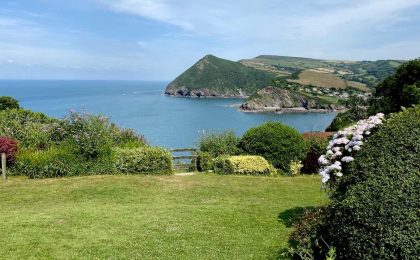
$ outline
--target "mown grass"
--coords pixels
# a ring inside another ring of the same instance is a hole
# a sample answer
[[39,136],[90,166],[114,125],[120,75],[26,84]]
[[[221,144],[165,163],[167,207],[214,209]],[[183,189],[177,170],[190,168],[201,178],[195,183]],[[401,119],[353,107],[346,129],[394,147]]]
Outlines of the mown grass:
[[290,230],[290,226],[279,220],[278,215],[282,216],[296,208],[319,205],[327,202],[326,194],[320,190],[319,178],[314,176],[284,177],[222,176],[209,174],[199,174],[192,176],[97,176],[36,180],[30,180],[18,177],[10,178],[8,183],[0,184],[0,259],[48,258],[60,259],[79,258],[91,258],[188,259],[269,259],[278,257],[278,253],[286,248]]

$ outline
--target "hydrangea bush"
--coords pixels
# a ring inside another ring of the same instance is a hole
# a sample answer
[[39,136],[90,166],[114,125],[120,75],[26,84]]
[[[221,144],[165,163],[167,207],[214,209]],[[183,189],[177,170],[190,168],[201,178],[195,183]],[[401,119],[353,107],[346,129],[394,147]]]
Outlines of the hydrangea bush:
[[343,176],[342,170],[344,166],[354,160],[354,156],[361,148],[364,144],[364,139],[371,134],[374,128],[383,123],[385,114],[379,113],[377,115],[371,116],[367,119],[359,121],[354,125],[337,132],[327,146],[327,152],[319,157],[318,161],[321,166],[319,173],[322,177],[322,183],[331,187],[335,186],[338,182],[339,178]]

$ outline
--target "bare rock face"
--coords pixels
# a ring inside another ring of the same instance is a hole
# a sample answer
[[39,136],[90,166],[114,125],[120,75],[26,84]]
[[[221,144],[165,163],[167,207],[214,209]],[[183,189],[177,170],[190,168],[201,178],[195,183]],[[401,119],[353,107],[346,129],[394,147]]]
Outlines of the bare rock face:
[[255,94],[250,97],[246,102],[242,104],[240,108],[245,111],[270,111],[279,112],[289,110],[303,111],[318,110],[332,110],[341,109],[341,107],[337,107],[330,104],[325,104],[321,103],[316,99],[309,98],[302,95],[296,92],[276,87],[269,86],[260,90]]

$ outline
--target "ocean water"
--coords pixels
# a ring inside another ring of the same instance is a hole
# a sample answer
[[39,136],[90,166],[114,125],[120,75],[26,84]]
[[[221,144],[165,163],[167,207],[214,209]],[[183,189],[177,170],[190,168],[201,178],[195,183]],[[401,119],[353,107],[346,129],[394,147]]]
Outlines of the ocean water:
[[231,106],[242,102],[237,99],[190,99],[170,97],[163,95],[167,82],[125,81],[0,81],[0,96],[5,95],[11,96],[19,100],[22,107],[45,113],[51,116],[60,118],[68,114],[69,110],[82,110],[107,116],[114,122],[123,127],[133,129],[145,136],[149,143],[170,148],[181,148],[195,146],[200,135],[206,133],[233,130],[240,136],[248,129],[267,121],[278,121],[293,127],[301,132],[324,130],[335,117],[335,113],[294,113],[290,114],[248,113],[241,112]]

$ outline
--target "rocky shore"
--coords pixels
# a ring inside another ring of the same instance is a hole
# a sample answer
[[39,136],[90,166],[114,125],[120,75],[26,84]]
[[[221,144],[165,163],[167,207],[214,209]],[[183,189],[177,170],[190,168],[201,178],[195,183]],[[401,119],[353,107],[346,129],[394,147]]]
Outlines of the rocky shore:
[[309,98],[293,91],[275,87],[267,87],[260,90],[255,94],[249,98],[248,98],[246,102],[240,105],[239,109],[244,112],[263,112],[286,113],[290,113],[295,112],[299,113],[306,112],[333,112],[345,110],[345,107],[340,105],[330,104],[323,102],[315,98]]
[[173,96],[177,97],[198,98],[248,98],[249,96],[240,89],[235,91],[228,91],[220,92],[206,88],[198,89],[190,89],[184,86],[180,88],[172,88],[168,87],[165,92],[165,95]]

